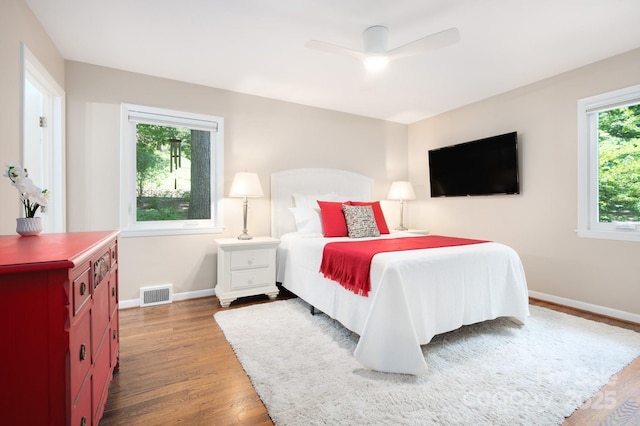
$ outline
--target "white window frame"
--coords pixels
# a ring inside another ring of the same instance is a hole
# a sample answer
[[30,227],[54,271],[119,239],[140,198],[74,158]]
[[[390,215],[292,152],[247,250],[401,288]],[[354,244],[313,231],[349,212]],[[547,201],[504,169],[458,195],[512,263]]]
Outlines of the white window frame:
[[[223,163],[224,119],[220,117],[131,104],[121,104],[121,178],[120,235],[124,237],[218,233],[223,233],[222,210],[223,188]],[[136,124],[141,122],[148,124],[156,124],[172,126],[182,126],[195,129],[211,131],[211,219],[196,220],[136,221]]]
[[629,223],[599,223],[598,218],[598,129],[597,116],[599,112],[640,103],[640,85],[634,86],[578,100],[578,226],[577,233],[578,237],[633,241],[640,241],[640,225]]

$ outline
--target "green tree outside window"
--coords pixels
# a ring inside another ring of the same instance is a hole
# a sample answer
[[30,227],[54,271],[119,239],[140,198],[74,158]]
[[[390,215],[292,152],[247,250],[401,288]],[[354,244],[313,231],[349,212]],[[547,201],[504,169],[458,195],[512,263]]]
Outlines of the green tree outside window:
[[211,212],[210,162],[211,158],[210,132],[180,127],[166,126],[138,123],[136,127],[136,221],[155,221],[201,219],[211,219]]
[[608,110],[598,114],[598,157],[599,161],[598,178],[598,198],[599,222],[628,221],[635,222],[640,221],[640,104]]

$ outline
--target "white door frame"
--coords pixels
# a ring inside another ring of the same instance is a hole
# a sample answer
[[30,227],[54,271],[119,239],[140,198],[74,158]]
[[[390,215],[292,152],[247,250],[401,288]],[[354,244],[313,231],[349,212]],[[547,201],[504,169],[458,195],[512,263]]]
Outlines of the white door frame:
[[[49,205],[46,213],[41,215],[43,219],[43,232],[66,232],[66,197],[64,124],[65,92],[25,45],[21,44],[22,73],[21,78],[21,96],[22,102],[20,130],[21,146],[21,164],[29,170],[29,175],[38,186],[49,191]],[[43,126],[39,126],[37,113],[47,121]]]

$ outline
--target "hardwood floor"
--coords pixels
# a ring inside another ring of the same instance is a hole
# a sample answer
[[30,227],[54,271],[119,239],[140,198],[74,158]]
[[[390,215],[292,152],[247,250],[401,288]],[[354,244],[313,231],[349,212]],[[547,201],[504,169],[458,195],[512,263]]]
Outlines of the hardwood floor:
[[[105,412],[99,425],[163,425],[181,423],[191,425],[236,424],[273,425],[267,412],[219,327],[213,318],[213,314],[222,309],[216,297],[208,297],[152,307],[125,309],[120,311],[120,367],[110,386]],[[269,300],[260,298],[247,301],[240,306]]]
[[[214,425],[222,424],[269,425],[273,424],[264,406],[213,317],[214,313],[222,309],[214,296],[152,307],[120,310],[120,369],[110,386],[108,398],[101,426],[122,425],[163,425],[179,423],[191,425]],[[579,410],[566,420],[565,425],[600,424],[615,414],[616,408],[627,401],[634,401],[640,405],[640,356]],[[640,333],[640,324],[631,324],[539,301],[531,300],[533,304],[632,329]],[[267,302],[267,297],[246,298],[231,308]],[[613,400],[615,407],[607,409]],[[279,299],[291,297],[285,294]]]

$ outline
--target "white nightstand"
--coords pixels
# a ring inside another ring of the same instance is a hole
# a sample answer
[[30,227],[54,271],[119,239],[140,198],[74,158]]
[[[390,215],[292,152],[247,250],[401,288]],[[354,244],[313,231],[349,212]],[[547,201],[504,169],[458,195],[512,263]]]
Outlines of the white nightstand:
[[215,239],[218,248],[217,259],[217,284],[215,288],[215,293],[219,300],[222,307],[227,307],[237,298],[261,294],[267,294],[271,300],[276,298],[279,291],[276,285],[276,250],[280,240],[270,237],[255,237],[249,240],[240,240],[236,238]]

